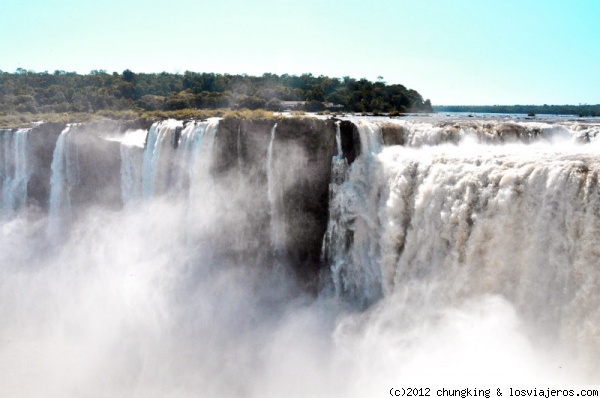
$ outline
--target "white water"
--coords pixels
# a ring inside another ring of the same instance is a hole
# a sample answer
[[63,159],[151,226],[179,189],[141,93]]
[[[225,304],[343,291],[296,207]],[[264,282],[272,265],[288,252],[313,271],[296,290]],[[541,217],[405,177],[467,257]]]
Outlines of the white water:
[[342,280],[339,275],[341,269],[345,268],[348,252],[347,244],[349,239],[348,234],[351,215],[347,210],[350,208],[349,197],[344,190],[344,183],[347,179],[348,167],[348,163],[343,155],[341,139],[340,121],[336,122],[336,154],[332,159],[332,175],[329,190],[330,199],[329,208],[330,213],[327,230],[324,237],[322,249],[322,261],[330,266],[333,276],[333,283],[336,291],[340,291],[344,288],[341,286]]
[[347,292],[358,301],[364,304],[377,300],[381,295],[380,271],[378,263],[379,257],[377,241],[371,238],[371,232],[376,228],[378,207],[376,202],[379,187],[372,184],[372,178],[382,172],[376,157],[381,148],[380,139],[381,131],[377,125],[360,121],[357,125],[360,137],[361,154],[347,171],[345,162],[334,160],[334,181],[340,180],[336,172],[348,177],[336,183],[332,190],[332,200],[330,204],[330,219],[324,243],[325,251],[330,259],[333,282],[337,293]]
[[[140,131],[131,131],[126,133],[120,147],[122,160],[121,167],[121,181],[124,204],[131,208],[140,207],[142,198],[147,204],[163,195],[168,195],[171,201],[178,202],[187,212],[182,218],[180,227],[187,232],[185,240],[191,245],[200,238],[194,231],[209,227],[202,221],[207,218],[203,213],[214,211],[216,199],[213,184],[213,180],[210,174],[213,163],[214,144],[219,120],[214,118],[203,122],[192,122],[183,127],[180,122],[172,120],[156,123],[149,129],[147,141],[144,149],[144,140],[139,137]],[[181,129],[174,149],[177,129]]]
[[9,130],[0,130],[0,134],[2,145],[0,152],[0,179],[3,183],[0,187],[1,198],[0,207],[2,213],[6,215],[14,215],[16,211],[25,206],[27,202],[27,186],[31,175],[27,149],[28,151],[28,136],[31,129],[20,129],[15,131]]
[[[459,308],[466,302],[485,302],[490,299],[499,300],[514,313],[526,338],[532,338],[538,346],[563,354],[594,358],[600,351],[600,295],[591,293],[600,289],[600,277],[593,266],[600,263],[598,244],[600,199],[597,188],[600,159],[597,146],[577,144],[573,138],[576,133],[559,126],[543,130],[543,141],[532,144],[489,145],[470,138],[468,132],[454,144],[439,145],[441,129],[419,125],[407,126],[410,147],[392,146],[376,154],[368,138],[380,136],[377,126],[358,123],[361,141],[367,149],[350,167],[347,180],[332,198],[332,216],[325,242],[335,248],[329,257],[336,294],[360,304],[377,302],[382,296],[396,308],[396,314],[408,324],[432,321],[446,309]],[[418,136],[419,130],[426,130],[426,137]],[[333,244],[327,242],[327,238],[334,235]]]
[[[490,148],[475,145],[461,148],[465,155],[459,155],[453,147],[440,147],[417,151],[391,148],[380,155],[385,175],[382,198],[378,202],[380,223],[369,233],[379,241],[381,285],[386,294],[415,295],[428,298],[428,305],[438,306],[444,303],[457,303],[469,297],[487,294],[497,294],[512,303],[523,318],[552,338],[576,346],[583,352],[600,345],[595,325],[600,323],[600,312],[588,308],[600,308],[600,297],[586,293],[600,287],[598,276],[588,268],[590,264],[598,264],[600,257],[594,243],[600,226],[596,217],[598,208],[597,174],[600,158],[586,148],[560,149],[546,145],[525,147],[516,146]],[[416,284],[421,291],[414,292]]]
[[121,185],[122,201],[125,206],[129,206],[142,198],[143,158],[144,148],[147,132],[144,130],[134,130],[126,132],[120,145],[121,163],[120,171],[121,175]]
[[[39,222],[22,216],[0,223],[0,376],[0,396],[47,397],[212,397],[235,396],[261,397],[384,396],[392,386],[493,387],[511,384],[542,386],[600,382],[598,242],[600,201],[597,186],[599,162],[597,142],[579,146],[572,138],[589,129],[559,128],[538,143],[498,145],[482,131],[464,129],[452,145],[432,123],[403,122],[415,145],[382,147],[382,127],[374,122],[357,122],[363,153],[349,166],[343,157],[339,129],[332,169],[330,218],[323,257],[330,262],[334,297],[289,293],[290,278],[241,263],[230,266],[215,261],[211,245],[228,246],[239,225],[249,221],[243,203],[258,204],[251,180],[238,185],[238,173],[224,182],[211,173],[217,125],[212,121],[185,125],[169,122],[154,125],[143,154],[140,137],[129,131],[122,143],[122,186],[130,188],[124,198],[134,198],[126,211],[88,208],[72,227],[76,233],[58,236],[55,252],[45,252]],[[57,143],[53,164],[53,189],[69,186],[69,175],[76,175],[75,152],[66,130]],[[275,162],[279,145],[274,128],[266,151],[268,187],[261,186],[264,203],[279,182]],[[57,204],[68,201],[68,189],[53,194]],[[171,148],[177,127],[182,127],[177,149]]]
[[388,122],[377,122],[381,125],[392,125],[401,126],[403,130],[404,146],[415,147],[431,146],[446,143],[453,143],[457,144],[465,140],[478,142],[487,144],[514,143],[518,142],[529,143],[540,141],[549,143],[554,142],[575,142],[583,139],[593,141],[597,139],[600,128],[597,124],[573,122],[551,123],[526,121],[528,122],[506,120],[502,122],[497,122],[488,120],[466,119],[460,119],[441,122],[437,119],[421,121],[395,119]]
[[[194,202],[196,198],[210,193],[210,179],[209,175],[213,160],[213,148],[219,119],[213,118],[203,122],[192,122],[183,127],[180,121],[170,120],[153,124],[149,131],[143,155],[141,176],[142,196],[147,199],[169,192],[175,195],[186,191],[190,203]],[[125,147],[123,154],[126,163],[137,162]],[[177,140],[177,149],[173,149],[177,129],[181,129]],[[135,184],[139,183],[139,174],[135,173]],[[127,143],[123,141],[122,146],[126,147]]]
[[59,237],[63,233],[63,229],[65,225],[71,217],[71,191],[79,182],[79,169],[77,161],[77,147],[72,144],[72,135],[77,126],[69,124],[61,133],[57,140],[52,159],[50,185],[48,234],[52,237]]
[[201,197],[210,195],[211,191],[211,183],[212,179],[210,175],[212,165],[213,165],[214,144],[217,131],[218,119],[212,119],[208,121],[200,123],[194,131],[194,134],[190,143],[191,145],[188,165],[184,168],[189,171],[189,179],[190,183],[189,192],[189,200],[191,204],[200,201]]
[[142,193],[144,198],[150,198],[156,193],[162,193],[163,185],[167,177],[159,173],[160,169],[159,164],[162,152],[170,148],[171,143],[169,142],[175,132],[176,128],[181,127],[181,122],[173,120],[168,120],[163,122],[154,123],[151,127],[148,133],[147,140],[143,156],[142,187]]

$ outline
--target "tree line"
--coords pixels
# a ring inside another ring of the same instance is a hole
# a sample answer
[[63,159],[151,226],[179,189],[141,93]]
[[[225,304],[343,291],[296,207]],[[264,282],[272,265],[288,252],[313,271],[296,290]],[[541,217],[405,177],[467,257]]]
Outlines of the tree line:
[[22,113],[53,113],[84,112],[93,113],[104,110],[172,111],[186,109],[216,109],[220,108],[241,109],[265,109],[277,111],[289,106],[285,101],[296,101],[306,111],[321,111],[328,108],[339,111],[387,113],[432,112],[430,100],[424,100],[418,92],[398,84],[386,84],[381,77],[375,82],[347,77],[337,78],[309,74],[295,75],[266,73],[261,76],[187,72],[182,74],[174,73],[136,73],[128,69],[120,73],[108,73],[104,70],[93,70],[88,75],[58,70],[52,73],[18,69],[13,73],[0,71],[0,116]]
[[594,105],[583,104],[577,105],[545,105],[504,105],[482,106],[435,106],[434,109],[437,112],[455,112],[478,113],[496,113],[519,114],[526,114],[531,115],[540,114],[563,115],[576,115],[582,117],[595,117],[600,116],[600,104]]

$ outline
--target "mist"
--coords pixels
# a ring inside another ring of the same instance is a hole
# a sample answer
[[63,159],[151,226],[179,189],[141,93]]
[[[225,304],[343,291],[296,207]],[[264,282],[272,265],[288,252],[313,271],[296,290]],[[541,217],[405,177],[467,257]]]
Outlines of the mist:
[[[72,196],[66,218],[32,202],[0,220],[0,392],[1,396],[44,397],[232,397],[382,396],[396,386],[482,387],[499,383],[592,383],[600,380],[598,364],[596,249],[598,195],[595,191],[597,159],[594,145],[550,141],[528,146],[516,143],[494,146],[462,138],[459,143],[382,147],[378,123],[356,122],[364,153],[346,168],[330,200],[345,220],[329,219],[329,229],[337,227],[333,240],[352,229],[353,245],[331,255],[331,268],[323,270],[318,290],[309,289],[284,248],[298,241],[288,226],[279,227],[275,243],[270,219],[290,223],[286,213],[274,218],[273,212],[287,210],[286,192],[293,190],[309,163],[307,149],[266,129],[265,136],[229,149],[241,156],[255,145],[265,154],[252,164],[245,158],[231,160],[235,167],[215,173],[217,120],[188,125],[154,124],[155,142],[149,147],[139,129],[116,135],[97,133],[119,147],[118,184],[110,186],[120,205],[88,204]],[[75,192],[67,181],[54,183],[70,196]],[[432,134],[432,126],[417,125],[411,133],[423,128]],[[81,151],[70,160],[81,162]],[[178,137],[178,149],[168,146]],[[585,162],[586,177],[578,171]]]

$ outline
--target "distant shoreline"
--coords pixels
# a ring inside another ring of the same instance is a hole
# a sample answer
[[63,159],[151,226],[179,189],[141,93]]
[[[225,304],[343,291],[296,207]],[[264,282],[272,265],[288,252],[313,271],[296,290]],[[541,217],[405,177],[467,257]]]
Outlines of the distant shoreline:
[[596,117],[600,116],[600,104],[592,105],[585,104],[583,105],[548,105],[543,105],[442,105],[432,106],[435,112],[491,113],[537,115],[537,114],[554,115],[577,116],[582,117]]

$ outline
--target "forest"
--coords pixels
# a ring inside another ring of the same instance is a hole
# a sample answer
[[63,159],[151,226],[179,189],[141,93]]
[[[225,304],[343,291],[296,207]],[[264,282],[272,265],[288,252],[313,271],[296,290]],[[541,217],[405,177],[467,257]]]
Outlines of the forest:
[[579,105],[504,105],[482,106],[466,106],[462,105],[440,106],[435,106],[434,109],[437,112],[457,112],[480,113],[495,113],[518,114],[523,114],[534,115],[538,114],[561,115],[574,115],[582,117],[596,117],[600,116],[600,104],[594,105],[581,104]]
[[122,72],[108,73],[104,70],[93,70],[88,75],[58,70],[52,73],[31,71],[19,68],[13,73],[0,71],[0,115],[63,113],[95,113],[101,111],[175,111],[187,109],[261,109],[279,111],[293,107],[300,110],[316,112],[325,110],[378,113],[432,112],[431,101],[423,99],[418,92],[398,84],[387,84],[380,76],[376,82],[348,77],[336,78],[306,74],[298,76],[285,74],[281,75],[268,73],[258,76],[190,72],[178,73],[136,73],[128,69]]

